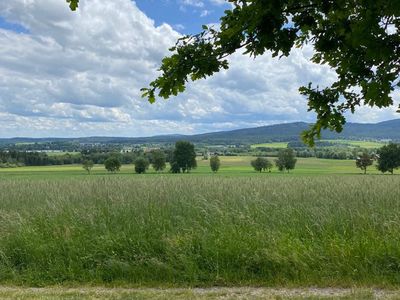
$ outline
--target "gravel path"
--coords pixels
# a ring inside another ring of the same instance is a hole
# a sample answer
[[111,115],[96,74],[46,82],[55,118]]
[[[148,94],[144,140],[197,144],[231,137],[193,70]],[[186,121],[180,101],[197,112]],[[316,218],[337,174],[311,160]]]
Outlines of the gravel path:
[[400,290],[360,289],[320,288],[248,288],[244,287],[240,288],[220,288],[166,289],[144,288],[133,289],[129,288],[101,288],[93,287],[71,288],[54,287],[50,288],[31,288],[9,287],[0,287],[0,299],[19,299],[23,300],[30,299],[103,299],[204,299],[400,299]]

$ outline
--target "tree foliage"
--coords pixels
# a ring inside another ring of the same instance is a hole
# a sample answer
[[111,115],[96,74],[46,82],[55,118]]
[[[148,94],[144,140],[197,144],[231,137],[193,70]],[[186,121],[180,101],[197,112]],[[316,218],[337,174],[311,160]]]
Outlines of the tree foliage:
[[271,171],[273,167],[273,165],[271,161],[267,159],[264,160],[266,160],[265,165],[263,169],[263,171],[266,171],[271,172]]
[[367,168],[373,164],[373,156],[368,153],[369,152],[365,152],[356,158],[356,164],[357,168],[359,168],[364,171],[364,174],[366,174],[367,170]]
[[378,150],[377,157],[378,157],[377,164],[377,169],[383,173],[389,172],[389,173],[393,174],[394,170],[400,168],[400,145],[396,144],[390,144],[385,146],[384,146]]
[[112,156],[105,160],[104,164],[107,171],[114,173],[118,172],[120,171],[121,163],[118,157]]
[[87,171],[88,173],[89,174],[90,174],[92,167],[93,169],[94,164],[92,160],[89,160],[87,159],[83,161],[82,165],[83,169]]
[[141,174],[145,173],[149,166],[149,160],[144,157],[138,157],[135,161],[135,171],[137,174]]
[[178,168],[179,169],[179,173],[181,170],[183,173],[188,172],[192,169],[196,168],[197,166],[195,149],[193,144],[187,141],[179,141],[177,142],[176,142],[172,160],[171,163],[171,170],[173,165],[174,166],[174,170],[175,172]]
[[215,155],[210,158],[210,165],[212,172],[217,173],[219,169],[221,164],[218,155]]
[[176,161],[171,161],[170,164],[170,172],[174,174],[176,174],[181,173],[181,169]]
[[259,172],[261,173],[262,171],[269,170],[272,168],[272,164],[271,163],[268,159],[261,157],[257,157],[256,159],[251,161],[251,165],[254,169],[254,170]]
[[68,2],[69,4],[70,9],[74,11],[78,8],[79,0],[66,0],[67,4]]
[[288,173],[289,171],[294,169],[298,160],[295,158],[295,154],[293,150],[294,149],[287,148],[289,149],[284,149],[280,150],[278,154],[278,158],[275,161],[276,165],[280,172],[281,171],[285,171],[285,169]]
[[354,113],[357,107],[364,105],[382,107],[393,106],[392,91],[399,86],[400,56],[400,0],[394,0],[247,0],[229,0],[233,6],[232,10],[227,10],[221,18],[220,29],[204,26],[201,33],[182,37],[171,50],[174,54],[163,59],[160,69],[161,75],[142,90],[145,97],[153,104],[158,96],[165,99],[184,91],[187,82],[205,78],[229,67],[227,57],[238,51],[254,57],[264,54],[268,51],[274,57],[288,56],[293,48],[311,44],[314,48],[314,54],[311,59],[314,63],[328,65],[337,73],[337,80],[330,86],[321,88],[312,84],[300,88],[300,93],[308,98],[309,110],[317,113],[317,121],[302,137],[311,146],[324,128],[341,132],[346,121],[344,115],[348,111]]
[[165,169],[166,165],[166,156],[164,152],[160,150],[156,150],[152,152],[152,165],[155,171],[162,171]]

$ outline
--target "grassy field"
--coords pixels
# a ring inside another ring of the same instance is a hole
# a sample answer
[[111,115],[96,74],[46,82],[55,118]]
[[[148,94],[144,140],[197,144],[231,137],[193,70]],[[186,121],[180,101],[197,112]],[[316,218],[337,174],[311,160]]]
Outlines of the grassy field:
[[277,148],[281,149],[283,148],[287,148],[288,144],[288,142],[270,142],[272,143],[267,143],[255,144],[251,145],[252,150],[253,149],[258,148],[264,148],[262,147],[269,148]]
[[[192,171],[190,175],[205,176],[218,176],[229,177],[236,176],[240,177],[245,176],[289,176],[280,172],[276,169],[273,169],[272,173],[257,174],[249,164],[255,157],[241,156],[234,156],[232,157],[220,157],[221,161],[221,168],[218,174],[212,174],[209,165],[209,161],[198,160],[198,168]],[[305,175],[316,176],[331,174],[342,175],[354,175],[362,173],[355,166],[355,162],[351,160],[334,160],[311,158],[298,158],[298,162],[295,170],[291,172],[291,176],[301,176]],[[67,165],[63,166],[27,167],[0,169],[0,178],[26,178],[47,179],[73,177],[86,177],[88,176],[80,165]],[[138,175],[134,174],[134,165],[122,165],[121,172],[117,175],[108,174],[103,165],[96,165],[92,171],[91,177],[106,176],[137,176],[141,177],[146,176],[159,176],[160,174],[155,172],[150,168],[147,174],[143,175]],[[379,174],[375,167],[371,166],[368,172],[372,174]],[[187,176],[186,175],[167,174],[169,172],[164,172],[165,175],[174,176]],[[274,157],[269,159],[273,161]]]
[[60,156],[68,154],[72,156],[74,155],[78,155],[81,153],[77,152],[47,152],[45,153],[49,156]]
[[354,147],[358,147],[368,149],[376,149],[381,147],[387,144],[388,143],[373,141],[365,141],[347,140],[321,140],[323,141],[342,144],[347,144]]
[[300,159],[294,174],[256,174],[248,165],[250,158],[233,157],[224,159],[225,165],[220,174],[211,175],[205,162],[201,162],[198,170],[188,175],[158,174],[134,175],[132,166],[125,166],[121,175],[107,175],[99,166],[91,177],[87,175],[77,166],[9,169],[0,171],[0,284],[13,285],[44,286],[58,284],[76,285],[149,286],[232,286],[255,285],[280,286],[395,286],[400,283],[400,221],[399,176],[358,175],[353,162],[309,159]]

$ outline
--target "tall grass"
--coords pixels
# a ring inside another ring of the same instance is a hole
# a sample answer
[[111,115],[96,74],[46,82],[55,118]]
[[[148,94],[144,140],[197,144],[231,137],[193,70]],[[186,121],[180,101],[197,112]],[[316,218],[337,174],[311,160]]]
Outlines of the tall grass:
[[65,283],[151,285],[192,286],[261,284],[266,285],[392,285],[400,283],[400,176],[325,176],[321,178],[309,177],[233,178],[180,176],[132,178],[111,176],[80,180],[4,180],[0,182],[0,283],[43,285]]

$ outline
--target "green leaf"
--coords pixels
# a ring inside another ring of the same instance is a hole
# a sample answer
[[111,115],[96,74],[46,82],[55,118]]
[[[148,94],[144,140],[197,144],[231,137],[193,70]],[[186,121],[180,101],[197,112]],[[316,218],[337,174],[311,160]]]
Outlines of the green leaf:
[[74,11],[78,8],[79,0],[66,0],[67,2],[68,4],[69,2],[69,6],[72,11]]

